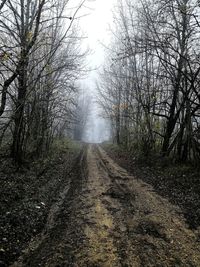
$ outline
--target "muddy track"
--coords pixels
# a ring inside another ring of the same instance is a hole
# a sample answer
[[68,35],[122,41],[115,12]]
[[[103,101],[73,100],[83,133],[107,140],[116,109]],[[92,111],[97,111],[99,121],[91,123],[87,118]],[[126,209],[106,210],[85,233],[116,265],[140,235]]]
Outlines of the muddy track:
[[126,171],[113,162],[101,148],[98,148],[98,154],[111,180],[112,185],[108,191],[108,195],[118,200],[121,205],[121,213],[116,214],[115,218],[119,223],[115,230],[117,234],[121,231],[118,246],[122,259],[121,266],[200,266],[200,246],[198,234],[189,230],[182,216],[179,208],[172,205],[165,199],[161,197],[154,192],[152,187],[147,184],[128,175]]
[[80,154],[70,172],[71,176],[70,180],[67,179],[67,183],[63,185],[60,192],[58,201],[51,206],[46,225],[41,234],[32,239],[27,248],[23,252],[22,256],[11,266],[29,266],[33,267],[40,266],[72,266],[72,262],[74,262],[73,255],[73,250],[79,247],[81,236],[77,229],[80,229],[76,216],[76,208],[79,209],[77,199],[81,190],[87,170],[85,169],[86,163],[86,150],[84,147]]
[[156,194],[149,185],[128,175],[128,173],[109,158],[105,152],[101,147],[94,145],[88,145],[84,152],[78,160],[76,173],[71,178],[71,182],[64,187],[60,194],[60,200],[52,207],[46,227],[42,234],[34,239],[21,257],[13,266],[40,266],[101,267],[151,267],[161,266],[166,267],[182,266],[185,267],[200,267],[200,247],[198,233],[190,230],[184,220],[178,207],[173,206],[165,199]]

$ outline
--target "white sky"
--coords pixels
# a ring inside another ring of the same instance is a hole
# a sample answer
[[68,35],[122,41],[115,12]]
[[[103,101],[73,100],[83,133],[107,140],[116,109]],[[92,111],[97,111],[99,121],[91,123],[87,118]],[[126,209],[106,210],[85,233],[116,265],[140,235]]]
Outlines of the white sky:
[[[111,34],[109,30],[109,25],[111,25],[113,20],[113,16],[112,11],[117,0],[86,0],[84,4],[81,8],[76,15],[76,18],[78,18],[80,29],[81,34],[86,38],[83,41],[83,48],[87,47],[91,50],[91,54],[87,57],[87,61],[89,65],[88,68],[95,69],[101,66],[104,60],[104,48],[102,44],[106,45],[110,43],[109,42]],[[84,0],[71,0],[66,11],[70,13],[72,17],[74,13],[83,1]],[[88,76],[85,82],[89,84],[95,76],[95,70],[88,75]]]
[[[112,22],[112,10],[114,3],[115,0],[95,0],[93,1],[87,1],[86,6],[87,6],[92,9],[90,10],[86,10],[86,14],[89,13],[89,15],[82,18],[81,17],[80,24],[82,29],[86,34],[87,38],[86,42],[87,42],[90,48],[94,50],[94,54],[91,56],[92,64],[97,65],[102,63],[102,57],[104,53],[103,52],[100,42],[104,43],[108,43],[109,41],[109,26]],[[85,13],[85,10],[81,11]]]
[[[88,64],[90,69],[97,69],[101,66],[104,61],[104,48],[101,43],[105,44],[105,45],[109,43],[110,37],[109,25],[112,24],[112,11],[114,4],[115,0],[88,0],[85,5],[89,9],[83,8],[81,12],[83,14],[89,14],[80,19],[80,26],[82,31],[87,38],[84,41],[84,45],[89,47],[91,51],[91,55],[87,59]],[[88,76],[84,82],[85,86],[92,92],[95,85],[95,80],[97,71],[95,70],[90,72]]]
[[[103,64],[104,60],[104,48],[101,44],[108,45],[110,40],[110,34],[109,27],[112,23],[113,19],[112,11],[117,0],[89,0],[85,2],[85,7],[79,12],[78,16],[87,15],[80,18],[79,25],[80,23],[81,30],[86,38],[84,42],[83,46],[88,47],[92,53],[88,56],[87,60],[89,68],[93,69],[82,82],[83,86],[92,97],[96,94],[95,89],[95,80],[97,76],[97,69]],[[92,112],[88,126],[88,130],[86,134],[88,136],[87,141],[92,142],[97,142],[101,141],[105,138],[106,130],[106,122],[99,118],[96,106],[93,104]],[[80,3],[80,0],[75,0],[79,3]]]

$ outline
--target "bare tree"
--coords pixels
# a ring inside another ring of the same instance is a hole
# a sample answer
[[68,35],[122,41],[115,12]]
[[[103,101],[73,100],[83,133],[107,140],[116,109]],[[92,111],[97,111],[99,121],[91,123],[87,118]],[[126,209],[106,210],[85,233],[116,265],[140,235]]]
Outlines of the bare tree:
[[[141,0],[134,7],[130,0],[121,0],[115,13],[115,25],[116,31],[113,31],[113,49],[108,56],[114,59],[115,69],[119,69],[115,73],[107,68],[106,77],[108,77],[105,82],[99,84],[99,88],[102,107],[108,111],[111,107],[111,103],[106,100],[113,89],[120,92],[121,102],[126,105],[126,109],[120,112],[120,118],[117,123],[121,133],[125,132],[126,145],[134,145],[145,152],[155,149],[159,149],[163,155],[168,155],[174,153],[177,158],[183,160],[199,158],[199,139],[198,135],[199,127],[199,51],[198,45],[199,39],[199,23],[198,18],[199,6],[197,1],[183,0],[179,1],[175,0],[167,1],[151,1]],[[119,90],[115,84],[116,81],[120,81],[121,86]],[[112,88],[109,84],[112,79]]]
[[[75,17],[84,2],[75,10],[73,15],[66,16],[64,13],[68,2],[64,0],[57,3],[53,1],[42,1],[22,0],[13,2],[8,0],[4,7],[5,12],[0,15],[0,29],[2,33],[1,40],[2,45],[1,48],[2,53],[1,62],[2,68],[0,72],[2,82],[0,115],[6,114],[11,122],[12,140],[11,155],[18,163],[22,162],[27,149],[38,154],[48,151],[53,139],[54,134],[61,125],[66,125],[66,120],[70,120],[75,95],[78,93],[75,81],[82,72],[83,60],[85,56],[86,52],[81,52],[80,45],[81,38],[77,36],[77,28],[73,26]],[[8,119],[2,132],[5,133]]]

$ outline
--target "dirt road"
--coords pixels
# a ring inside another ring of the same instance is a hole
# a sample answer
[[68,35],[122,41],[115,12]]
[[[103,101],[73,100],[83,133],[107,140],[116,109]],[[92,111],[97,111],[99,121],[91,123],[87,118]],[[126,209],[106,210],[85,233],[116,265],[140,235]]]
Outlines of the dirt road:
[[29,266],[33,267],[37,266],[104,267],[146,267],[150,266],[155,267],[181,266],[186,267],[193,266],[200,266],[200,238],[199,233],[189,230],[182,217],[179,208],[173,206],[166,200],[157,195],[150,186],[131,176],[110,159],[102,148],[96,145],[89,145],[83,154],[79,167],[80,171],[60,193],[60,199],[57,203],[53,205],[44,231],[32,241],[19,259],[13,266]]

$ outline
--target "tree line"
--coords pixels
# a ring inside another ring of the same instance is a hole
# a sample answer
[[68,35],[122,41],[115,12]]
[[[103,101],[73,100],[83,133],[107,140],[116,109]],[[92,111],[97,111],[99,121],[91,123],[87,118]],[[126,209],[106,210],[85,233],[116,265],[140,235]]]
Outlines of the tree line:
[[200,5],[198,0],[140,0],[136,2],[129,0],[119,0],[116,5],[114,12],[114,24],[111,28],[112,34],[112,40],[107,52],[105,64],[99,74],[100,80],[97,84],[99,95],[99,102],[104,111],[104,115],[108,118],[111,123],[113,141],[128,148],[133,148],[142,152],[147,155],[153,151],[158,151],[164,156],[172,156],[179,161],[199,161],[200,157],[200,16]]
[[17,163],[23,162],[27,155],[33,156],[47,155],[55,136],[62,136],[67,133],[73,135],[73,130],[79,108],[78,102],[79,86],[77,82],[80,76],[84,74],[84,61],[87,51],[82,51],[81,46],[81,42],[82,38],[76,18],[85,1],[83,1],[74,9],[68,8],[70,0],[3,0],[0,4],[0,144],[7,142],[10,146],[10,154]]

